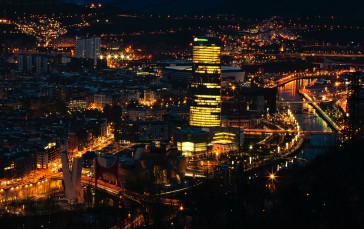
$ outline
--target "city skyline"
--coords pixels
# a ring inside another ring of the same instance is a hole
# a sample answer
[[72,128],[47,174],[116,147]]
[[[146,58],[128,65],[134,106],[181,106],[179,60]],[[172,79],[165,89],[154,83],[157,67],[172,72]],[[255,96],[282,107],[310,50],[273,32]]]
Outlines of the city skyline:
[[362,201],[364,158],[362,151],[364,140],[364,31],[363,5],[353,0],[342,3],[309,0],[305,2],[277,1],[248,1],[230,0],[172,1],[166,0],[76,1],[36,0],[0,0],[0,228],[167,228],[344,228],[364,224]]

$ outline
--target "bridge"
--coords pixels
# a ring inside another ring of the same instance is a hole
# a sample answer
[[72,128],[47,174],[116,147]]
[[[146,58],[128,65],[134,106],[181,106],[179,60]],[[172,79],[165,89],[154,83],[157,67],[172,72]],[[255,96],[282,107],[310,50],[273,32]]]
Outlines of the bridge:
[[329,76],[334,77],[348,71],[338,70],[334,70],[330,71],[324,70],[325,71],[311,72],[298,72],[290,73],[282,75],[282,76],[283,77],[276,81],[274,81],[264,86],[264,87],[269,88],[273,88],[281,86],[295,80],[304,79],[308,79],[313,78],[311,79],[319,78],[325,76]]
[[271,85],[270,88],[275,87],[283,86],[285,84],[289,83],[289,82],[301,79],[308,79],[313,78],[311,79],[319,78],[325,76],[329,76],[336,77],[337,73],[336,72],[332,72],[324,71],[323,72],[309,73],[310,72],[294,73],[290,74],[284,77],[275,82],[275,85]]
[[[95,178],[90,177],[82,175],[81,180],[81,184],[84,185],[88,185],[103,191],[113,196],[117,197],[122,196],[128,199],[138,203],[145,202],[160,203],[165,205],[174,206],[180,206],[181,202],[177,199],[173,199],[161,198],[153,195],[149,195],[149,196],[129,191],[123,188],[116,185],[105,182],[101,180],[97,180],[97,188],[95,185]],[[60,176],[53,176],[52,179],[64,179]]]
[[[244,133],[278,133],[282,134],[291,133],[297,133],[297,130],[293,130],[275,129],[244,129]],[[337,132],[329,131],[324,131],[306,130],[300,130],[299,132],[300,134],[309,135],[335,135],[336,133]]]
[[[100,180],[98,180],[97,183],[97,188],[102,190],[106,192],[111,195],[118,196],[122,196],[128,199],[138,203],[145,202],[160,203],[165,205],[174,206],[179,206],[181,205],[180,201],[176,199],[158,198],[157,196],[151,195],[146,195],[133,192],[127,190],[123,188],[113,184],[110,184]],[[81,180],[84,185],[90,185],[94,187],[95,187],[95,179],[90,177],[84,176],[83,175]]]
[[337,58],[335,57],[342,58],[364,58],[364,54],[346,54],[328,53],[278,53],[274,54],[260,53],[250,53],[248,54],[253,54],[258,55],[256,54],[263,56],[268,56],[287,57],[292,57],[296,58],[305,57],[332,57]]
[[328,102],[332,102],[329,100],[315,100],[311,101],[307,100],[301,101],[295,101],[291,100],[289,101],[279,100],[275,103],[280,104],[295,104],[310,103],[315,103]]

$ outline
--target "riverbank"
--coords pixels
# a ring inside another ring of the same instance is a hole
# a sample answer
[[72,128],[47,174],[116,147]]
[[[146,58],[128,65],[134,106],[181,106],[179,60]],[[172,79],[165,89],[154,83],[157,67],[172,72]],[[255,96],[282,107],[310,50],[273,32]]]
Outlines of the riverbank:
[[292,147],[287,150],[282,154],[276,157],[272,157],[264,159],[259,165],[246,169],[245,172],[253,172],[265,167],[273,164],[283,160],[287,159],[287,157],[290,157],[297,154],[303,145],[304,141],[304,135],[301,134],[299,138],[297,140],[296,144],[292,145],[294,146]]
[[314,100],[303,90],[298,90],[298,94],[302,95],[304,98],[311,102],[310,104],[313,106],[320,116],[322,118],[337,132],[341,132],[342,128],[339,127],[317,104],[317,103],[312,101]]

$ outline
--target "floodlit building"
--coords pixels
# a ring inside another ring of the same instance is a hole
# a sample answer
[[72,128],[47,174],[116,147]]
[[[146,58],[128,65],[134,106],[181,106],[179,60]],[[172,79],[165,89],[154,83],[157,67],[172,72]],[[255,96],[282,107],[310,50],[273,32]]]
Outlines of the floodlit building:
[[212,152],[218,154],[223,153],[238,152],[239,150],[239,145],[240,147],[243,143],[244,137],[243,129],[239,128],[229,127],[212,127],[214,128],[209,128],[210,138],[210,139],[212,146]]
[[193,44],[193,65],[192,70],[193,74],[191,82],[191,88],[193,96],[190,108],[190,119],[189,121],[191,126],[204,127],[220,126],[221,122],[221,56],[220,58],[221,50],[218,39],[213,37],[195,37]]
[[182,153],[182,155],[188,157],[207,152],[207,148],[209,136],[209,132],[203,130],[199,128],[193,128],[189,129],[180,129],[175,131],[174,134],[174,139],[176,143],[178,151]]

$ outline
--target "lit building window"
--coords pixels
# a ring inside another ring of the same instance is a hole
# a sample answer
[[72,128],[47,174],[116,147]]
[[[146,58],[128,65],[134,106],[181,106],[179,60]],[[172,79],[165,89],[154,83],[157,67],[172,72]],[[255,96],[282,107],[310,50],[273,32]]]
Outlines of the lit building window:
[[217,38],[211,37],[203,37],[199,38],[195,38],[193,45],[193,75],[191,85],[193,96],[192,104],[190,108],[190,126],[207,127],[220,126],[221,122],[221,62],[220,58],[221,52],[221,48],[218,44],[219,42]]

